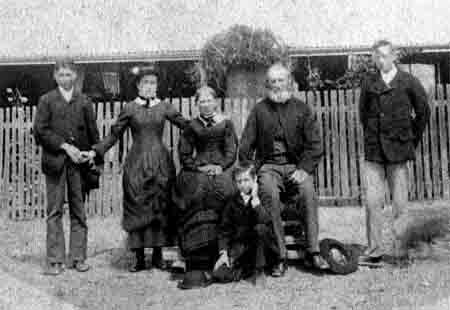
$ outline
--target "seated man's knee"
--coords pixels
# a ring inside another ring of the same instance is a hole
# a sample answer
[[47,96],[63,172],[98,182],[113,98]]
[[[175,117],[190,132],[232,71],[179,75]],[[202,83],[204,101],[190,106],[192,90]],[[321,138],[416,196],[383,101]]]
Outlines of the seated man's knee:
[[267,225],[269,224],[264,224],[260,223],[255,226],[255,230],[258,237],[264,237],[268,235],[271,231],[269,226]]
[[305,200],[309,200],[316,199],[316,192],[314,184],[313,179],[312,177],[308,177],[308,178],[299,184],[298,183],[299,194],[299,198]]
[[266,198],[267,197],[279,199],[279,185],[276,180],[270,174],[266,173],[263,173],[258,176],[258,184],[259,194],[262,199]]

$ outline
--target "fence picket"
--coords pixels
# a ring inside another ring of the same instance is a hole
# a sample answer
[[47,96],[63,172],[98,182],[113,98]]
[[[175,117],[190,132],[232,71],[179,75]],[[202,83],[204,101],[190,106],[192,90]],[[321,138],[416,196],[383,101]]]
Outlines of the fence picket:
[[438,111],[437,106],[433,100],[430,103],[431,114],[429,126],[430,132],[430,138],[431,162],[432,184],[433,194],[433,198],[440,197],[441,192],[441,188],[442,182],[440,176],[440,161],[438,157],[438,149],[439,137],[438,132],[436,129],[438,117]]
[[430,168],[430,152],[429,143],[430,129],[428,125],[424,132],[423,139],[423,160],[424,182],[424,189],[425,199],[432,199],[432,184]]
[[338,100],[339,128],[339,151],[340,173],[341,193],[342,197],[350,197],[349,180],[348,152],[347,143],[348,143],[347,132],[348,125],[346,121],[346,114],[348,113],[349,107],[345,92],[342,90],[340,90]]
[[355,95],[353,90],[347,93],[348,97],[348,101],[349,107],[347,114],[348,134],[348,144],[349,166],[349,171],[350,193],[351,197],[357,197],[359,193],[358,192],[358,186],[357,179],[358,181],[357,162],[357,152],[356,148],[355,131],[355,126],[357,125],[355,122],[355,107],[356,109],[355,100]]
[[10,183],[5,179],[5,165],[4,156],[5,148],[4,150],[5,144],[5,127],[2,125],[5,125],[6,120],[5,113],[6,109],[1,109],[0,112],[0,124],[3,126],[0,126],[0,178],[3,182],[0,182],[0,210],[6,208],[6,203],[7,201],[5,193],[6,184]]
[[[361,175],[364,158],[363,133],[359,120],[359,111],[358,106],[359,90],[340,91],[329,90],[316,93],[317,97],[311,92],[299,92],[298,96],[303,97],[315,112],[324,150],[324,157],[318,167],[316,178],[319,196],[340,201],[347,201],[359,195],[364,200],[364,185]],[[1,206],[13,219],[24,219],[44,216],[46,207],[45,179],[40,170],[40,161],[41,149],[37,146],[31,134],[32,120],[35,108],[2,108],[0,116],[0,175],[2,179],[0,186],[0,196]],[[410,185],[409,198],[413,200],[434,199],[450,199],[450,178],[449,173],[450,101],[436,100],[431,103],[431,118],[416,152],[416,160],[408,164],[410,175]],[[122,198],[121,180],[123,160],[132,142],[129,129],[120,143],[114,146],[105,156],[105,169],[101,179],[101,189],[90,192],[86,208],[89,215],[100,214],[104,216],[112,214],[120,214]],[[222,106],[235,125],[236,131],[240,137],[250,111],[256,103],[254,99],[224,99]],[[96,103],[97,121],[101,138],[109,133],[111,125],[119,113],[123,103]],[[191,118],[197,115],[198,109],[190,98],[178,98],[172,100],[173,104],[184,116]],[[172,151],[175,164],[179,165],[176,147],[178,142],[178,129],[168,125],[164,134],[164,141]],[[445,93],[450,93],[448,87]]]
[[341,193],[340,173],[339,158],[340,140],[338,128],[338,111],[337,92],[331,92],[330,104],[331,112],[331,124],[332,132],[331,130],[332,139],[332,143],[331,148],[332,152],[331,154],[332,158],[333,170],[333,197],[340,197],[342,192]]
[[450,189],[448,167],[448,137],[446,129],[448,125],[446,118],[447,107],[442,102],[438,105],[439,115],[439,136],[440,154],[442,185],[442,196],[445,200],[450,198]]
[[331,134],[330,110],[329,93],[328,91],[324,93],[325,97],[324,104],[320,108],[322,109],[324,118],[323,126],[324,130],[324,143],[325,147],[324,152],[324,159],[325,163],[324,165],[325,175],[324,173],[325,181],[325,190],[324,195],[328,196],[332,196],[333,191],[332,188],[332,181],[331,158],[331,152],[332,138]]

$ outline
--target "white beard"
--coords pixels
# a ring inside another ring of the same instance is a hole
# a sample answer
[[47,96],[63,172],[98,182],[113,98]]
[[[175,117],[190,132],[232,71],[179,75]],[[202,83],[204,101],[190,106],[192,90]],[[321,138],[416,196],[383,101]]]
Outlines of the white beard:
[[290,99],[291,95],[290,91],[286,90],[281,91],[277,91],[269,90],[268,95],[269,99],[276,103],[284,103],[288,100]]

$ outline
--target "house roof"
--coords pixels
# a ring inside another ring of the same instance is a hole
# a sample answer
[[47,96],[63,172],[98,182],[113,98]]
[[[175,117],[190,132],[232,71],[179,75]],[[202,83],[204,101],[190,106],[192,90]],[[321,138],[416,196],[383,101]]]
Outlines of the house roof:
[[38,63],[53,62],[56,57],[73,57],[82,62],[99,61],[196,59],[202,46],[208,37],[237,23],[270,29],[290,46],[293,55],[358,51],[366,51],[375,39],[386,38],[401,46],[416,46],[448,50],[450,46],[450,28],[448,22],[450,7],[445,0],[380,0],[376,1],[360,0],[160,0],[76,0],[3,0],[0,15],[0,63]]

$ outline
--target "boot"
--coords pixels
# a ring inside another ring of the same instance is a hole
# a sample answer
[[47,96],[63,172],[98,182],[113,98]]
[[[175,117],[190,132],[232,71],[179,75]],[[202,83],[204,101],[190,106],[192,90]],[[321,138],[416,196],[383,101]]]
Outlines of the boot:
[[136,261],[134,265],[130,267],[129,272],[135,273],[146,269],[145,262],[145,257],[144,248],[140,248],[135,250],[134,249],[136,257]]
[[151,263],[152,261],[152,267],[159,269],[163,269],[164,268],[164,264],[162,254],[162,248],[160,247],[154,247],[153,249],[152,258]]

